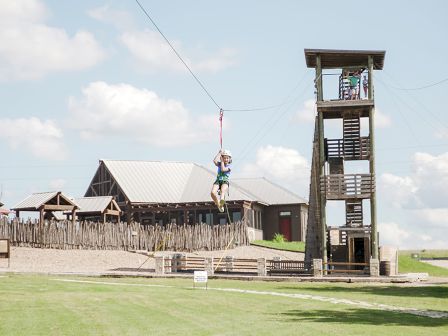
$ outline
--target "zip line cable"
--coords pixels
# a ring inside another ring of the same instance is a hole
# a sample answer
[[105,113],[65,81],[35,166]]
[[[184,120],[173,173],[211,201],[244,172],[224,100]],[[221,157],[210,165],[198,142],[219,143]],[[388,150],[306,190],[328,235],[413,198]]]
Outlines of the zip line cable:
[[157,30],[165,40],[179,59],[184,65],[209,98],[210,98],[217,108],[221,110],[221,108],[216,101],[202,83],[183,59],[170,42],[167,38],[162,32],[154,21],[145,9],[138,0],[135,0],[141,9],[148,18],[152,23]]
[[[409,93],[408,97],[410,97],[417,103],[421,106],[421,108],[425,110],[430,115],[434,118],[437,123],[442,125],[444,128],[448,127],[445,122],[439,116],[429,109],[428,109],[426,105],[421,103],[415,96],[410,93]],[[388,73],[383,71],[385,75],[395,82],[398,82]],[[384,83],[382,84],[389,86],[390,88],[394,88],[394,86],[384,82],[384,81],[379,78],[377,79],[382,82]],[[410,107],[408,107],[412,110],[414,108]],[[427,118],[423,118],[424,121]],[[433,128],[437,129],[437,126]]]
[[[168,39],[163,33],[155,22],[139,1],[140,0],[135,0],[138,5],[146,16],[151,22],[173,51],[189,72],[205,93],[220,111],[220,112],[225,111],[239,112],[258,111],[272,109],[279,107],[287,103],[283,102],[280,104],[263,107],[248,108],[240,109],[223,109],[217,102],[210,93],[205,86],[194,73],[192,70],[177,51]],[[219,116],[222,118],[222,115]]]
[[397,90],[408,91],[420,90],[432,87],[438,85],[447,81],[448,81],[448,78],[446,78],[442,80],[428,85],[414,88],[401,88],[393,86],[390,87]]
[[265,122],[265,123],[251,139],[246,144],[246,145],[235,160],[242,163],[250,151],[250,148],[254,147],[259,144],[259,143],[279,121],[279,120],[285,116],[304,93],[308,90],[312,83],[308,83],[303,89],[298,96],[296,96],[289,106],[285,106],[281,111],[275,111],[281,113],[275,114]]

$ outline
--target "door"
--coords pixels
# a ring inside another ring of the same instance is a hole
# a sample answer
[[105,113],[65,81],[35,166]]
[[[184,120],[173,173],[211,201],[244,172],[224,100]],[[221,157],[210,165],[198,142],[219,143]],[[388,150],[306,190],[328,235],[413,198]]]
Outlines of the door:
[[291,217],[280,217],[279,223],[280,233],[288,240],[286,241],[290,241],[292,240],[291,229]]
[[[369,245],[370,241],[368,237],[351,237],[349,247],[349,262],[358,263],[368,263],[370,256]],[[356,269],[362,270],[365,266],[358,265],[353,268]]]

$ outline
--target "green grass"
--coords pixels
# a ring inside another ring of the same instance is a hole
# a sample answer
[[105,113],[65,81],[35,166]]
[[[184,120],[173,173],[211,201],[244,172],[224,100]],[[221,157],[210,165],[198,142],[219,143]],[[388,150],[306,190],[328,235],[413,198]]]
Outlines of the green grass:
[[284,293],[307,294],[385,304],[410,308],[429,309],[448,312],[448,286],[432,286],[418,287],[414,286],[312,283],[286,283],[247,281],[209,280],[209,290],[191,289],[193,279],[96,278],[63,277],[69,280],[74,279],[123,284],[122,286],[115,285],[54,281],[55,276],[34,276],[13,275],[0,278],[0,335],[294,335],[407,335],[448,335],[448,318],[436,319],[403,313],[361,308],[356,306],[305,299],[245,293],[216,291],[211,288],[233,288]]
[[409,255],[417,254],[419,258],[448,258],[448,250],[430,250],[432,249],[426,250],[427,249],[423,250],[405,250],[399,251],[400,256],[401,255]]
[[448,269],[432,265],[418,260],[413,258],[409,255],[403,255],[402,256],[400,252],[399,259],[399,273],[427,273],[431,276],[440,277],[448,277]]
[[305,243],[303,242],[275,242],[268,240],[257,240],[250,243],[253,245],[272,248],[282,250],[297,252],[305,252]]

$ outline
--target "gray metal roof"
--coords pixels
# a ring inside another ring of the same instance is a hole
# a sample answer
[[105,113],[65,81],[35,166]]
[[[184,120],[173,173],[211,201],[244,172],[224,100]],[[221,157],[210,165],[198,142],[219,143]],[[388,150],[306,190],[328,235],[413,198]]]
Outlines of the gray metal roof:
[[[217,174],[195,163],[153,161],[127,161],[101,160],[105,165],[129,200],[133,203],[178,203],[201,202],[211,202],[210,193],[214,181]],[[231,186],[230,195],[227,200],[242,200],[255,201],[252,195],[244,190]]]
[[112,201],[113,197],[111,196],[100,196],[96,197],[87,197],[75,198],[73,201],[79,206],[79,210],[77,210],[77,213],[92,212],[103,212],[109,205]]
[[257,200],[270,205],[281,204],[309,204],[306,200],[290,191],[262,177],[263,178],[234,178],[232,186],[237,186],[252,193]]
[[32,194],[20,202],[15,206],[12,208],[13,210],[20,209],[28,209],[32,208],[37,210],[40,206],[52,198],[57,195],[58,192],[43,192],[41,193],[36,193]]

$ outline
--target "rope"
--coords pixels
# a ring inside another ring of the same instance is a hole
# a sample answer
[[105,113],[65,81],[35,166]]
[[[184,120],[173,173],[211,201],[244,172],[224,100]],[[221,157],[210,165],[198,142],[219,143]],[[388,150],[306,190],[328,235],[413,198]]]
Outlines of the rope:
[[222,142],[223,144],[222,137],[222,123],[224,111],[221,107],[220,112],[219,120],[220,122],[220,133],[219,131],[220,137],[220,145],[221,151],[223,147]]

